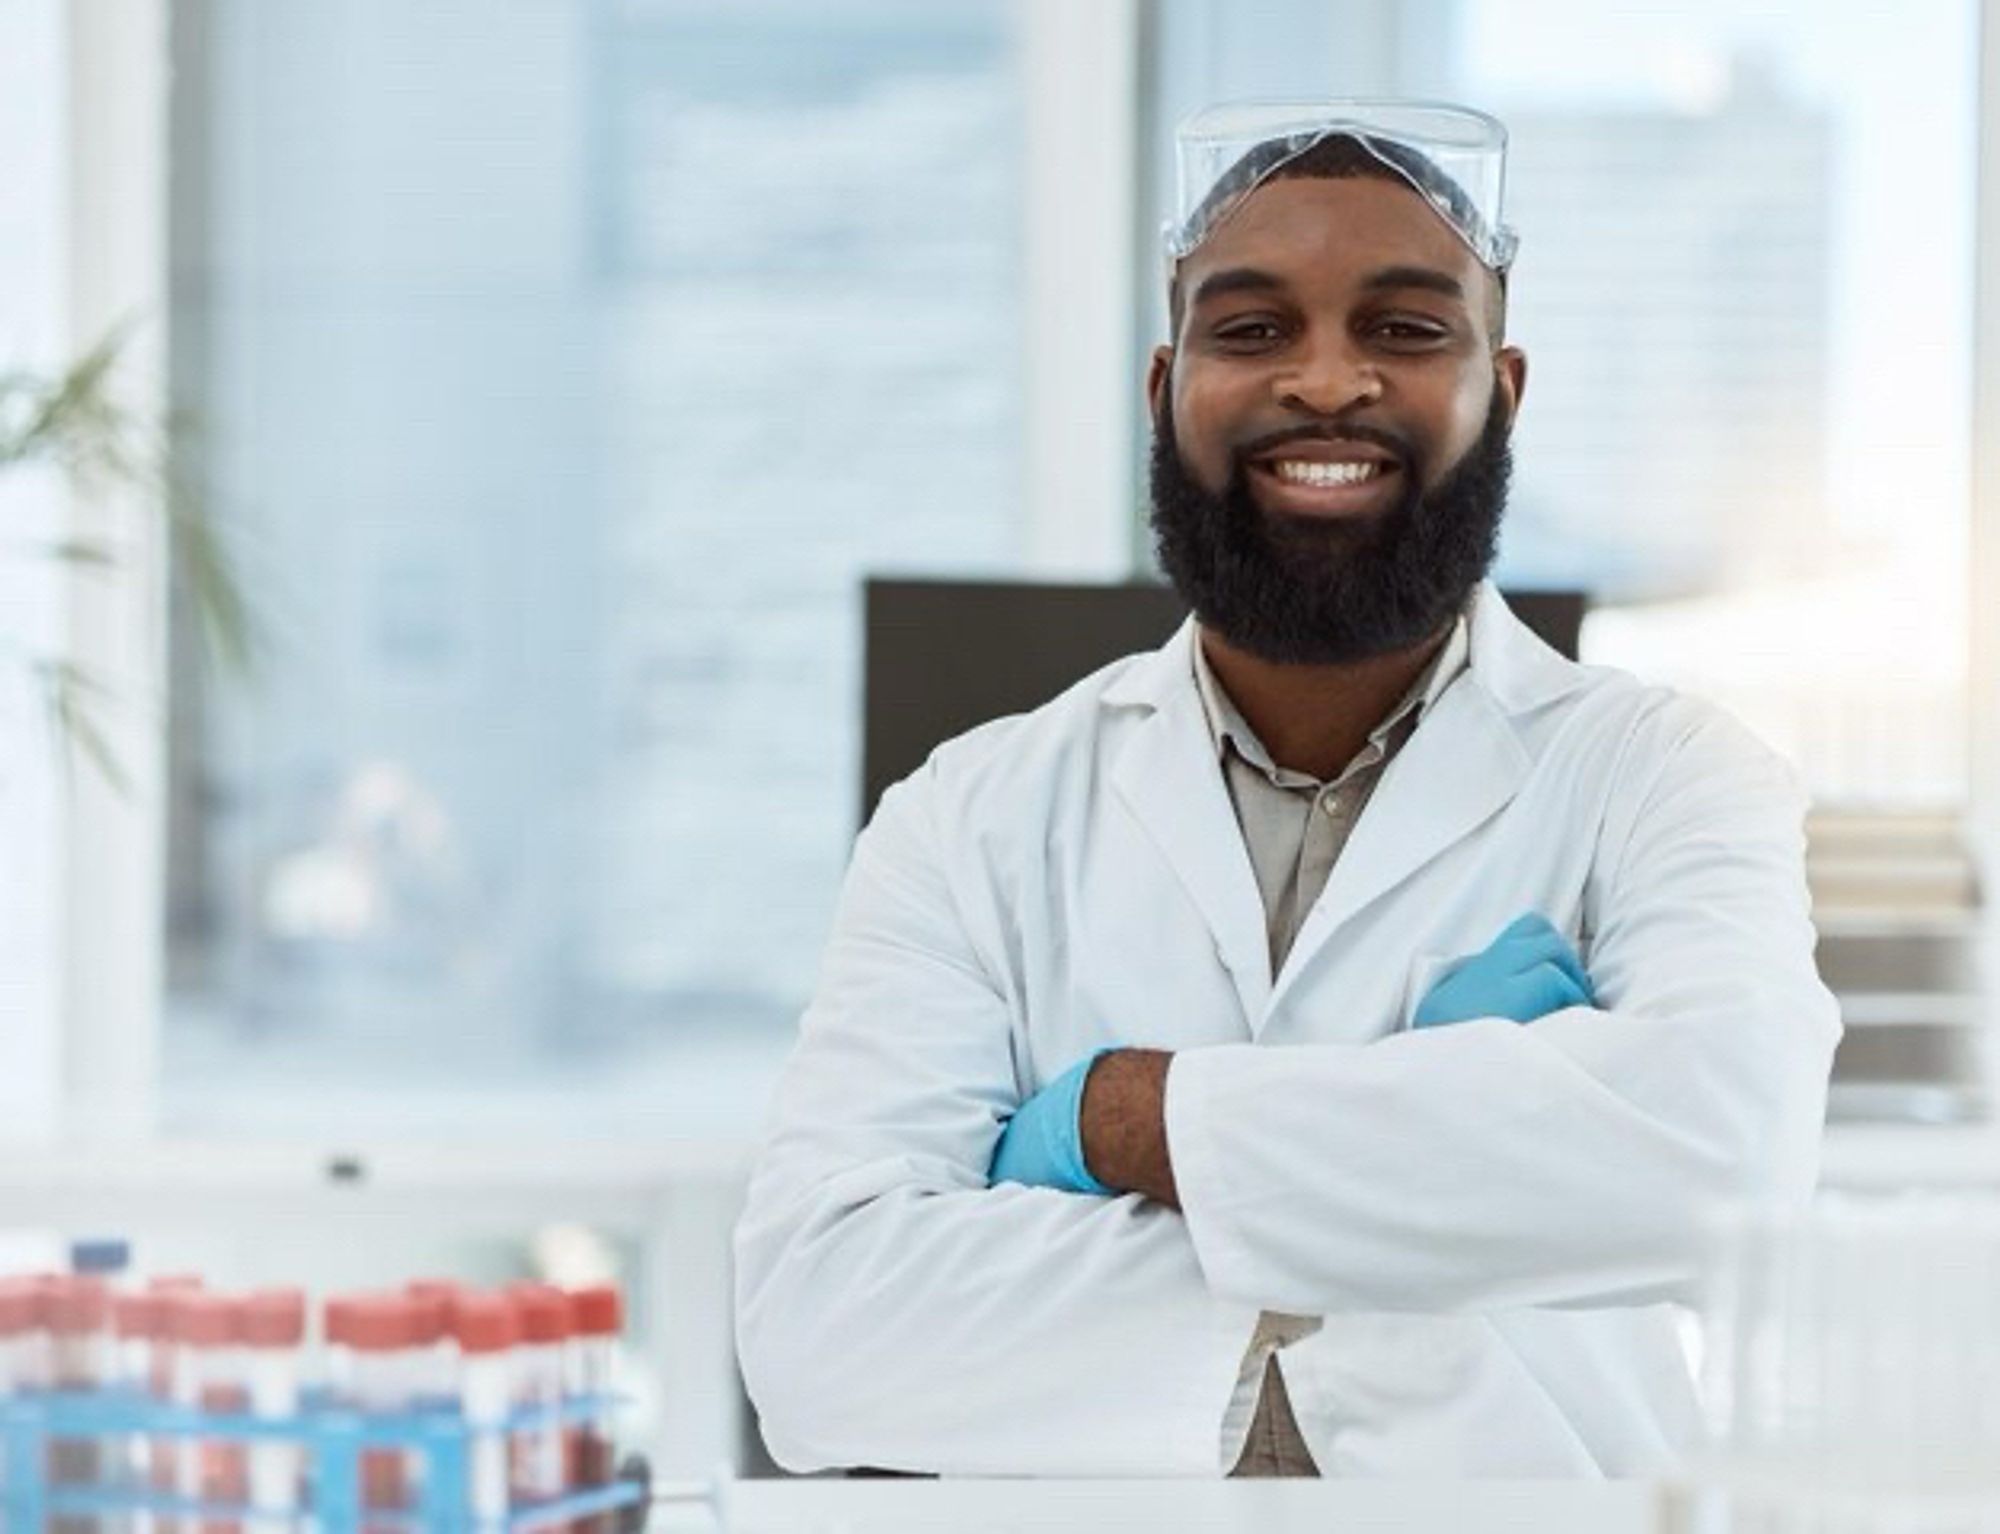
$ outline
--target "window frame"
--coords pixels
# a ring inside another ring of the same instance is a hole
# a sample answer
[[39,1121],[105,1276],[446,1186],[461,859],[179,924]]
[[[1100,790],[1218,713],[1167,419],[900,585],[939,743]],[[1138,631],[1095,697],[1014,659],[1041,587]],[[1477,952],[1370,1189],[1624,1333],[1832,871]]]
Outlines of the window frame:
[[[1994,373],[2000,366],[2000,0],[1981,0],[1978,21],[1976,200],[1974,235],[1971,468],[1968,572],[1968,774],[1967,832],[1981,887],[1980,944],[1988,1029],[1996,1025],[1993,998],[2000,990],[2000,827],[2000,607],[1980,597],[2000,591],[2000,380]],[[1985,1049],[1989,1090],[2000,1089],[2000,1050]]]
[[[70,537],[114,544],[121,562],[111,576],[72,569],[60,575],[61,634],[71,659],[108,685],[110,701],[99,713],[99,728],[126,781],[116,785],[85,758],[73,758],[56,797],[60,874],[57,1024],[61,1065],[55,1128],[65,1135],[97,1140],[146,1139],[156,1123],[159,1027],[162,998],[167,547],[162,520],[140,490],[71,483],[66,496]],[[115,333],[123,337],[118,378],[122,402],[142,419],[164,420],[167,305],[167,116],[169,0],[69,0],[66,15],[64,225],[66,353],[75,355]]]

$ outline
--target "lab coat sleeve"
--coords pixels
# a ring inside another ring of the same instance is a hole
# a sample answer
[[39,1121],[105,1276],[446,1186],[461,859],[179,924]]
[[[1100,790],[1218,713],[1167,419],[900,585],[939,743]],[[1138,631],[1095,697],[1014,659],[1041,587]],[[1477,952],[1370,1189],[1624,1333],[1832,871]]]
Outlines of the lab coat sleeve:
[[1106,1200],[1017,1185],[987,1186],[985,1174],[1004,1117],[1019,1104],[1008,1003],[968,939],[943,868],[929,770],[891,790],[854,851],[818,985],[784,1075],[735,1239],[738,1346],[744,1375],[773,1456],[793,1471],[852,1465],[961,1474],[1216,1475],[1221,1468],[1220,1424],[1255,1316],[1210,1296],[1180,1215],[1134,1196]]
[[1566,1010],[1525,1026],[1499,1018],[1391,1035],[1367,1045],[1225,1046],[1177,1054],[1169,1071],[1165,1117],[1178,1190],[1203,1268],[1218,1296],[1286,1313],[1616,1305],[1691,1298],[1712,1209],[1730,1200],[1801,1201],[1813,1188],[1838,1013],[1816,972],[1803,867],[1803,798],[1789,769],[1725,715],[1689,704],[1649,724],[1665,741],[1635,753],[1598,842],[1598,934],[1588,959],[1599,1006]]

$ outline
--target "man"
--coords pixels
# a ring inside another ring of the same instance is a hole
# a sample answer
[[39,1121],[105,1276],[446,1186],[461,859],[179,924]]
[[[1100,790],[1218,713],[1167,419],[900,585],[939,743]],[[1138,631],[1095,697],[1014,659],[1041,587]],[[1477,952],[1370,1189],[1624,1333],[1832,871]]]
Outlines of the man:
[[1677,1329],[1701,1263],[1704,1217],[1728,1199],[1801,1199],[1811,1190],[1837,1015],[1812,966],[1798,790],[1782,764],[1714,709],[1548,651],[1482,579],[1493,553],[1527,367],[1502,330],[1512,237],[1499,220],[1499,125],[1467,111],[1345,103],[1290,118],[1226,110],[1183,129],[1183,218],[1170,245],[1173,335],[1151,364],[1153,521],[1163,565],[1195,616],[1160,652],[1115,663],[1036,712],[971,731],[889,792],[857,845],[830,946],[738,1232],[739,1349],[770,1447],[782,1463],[973,1474],[1633,1475],[1665,1471],[1693,1430],[1694,1396]]

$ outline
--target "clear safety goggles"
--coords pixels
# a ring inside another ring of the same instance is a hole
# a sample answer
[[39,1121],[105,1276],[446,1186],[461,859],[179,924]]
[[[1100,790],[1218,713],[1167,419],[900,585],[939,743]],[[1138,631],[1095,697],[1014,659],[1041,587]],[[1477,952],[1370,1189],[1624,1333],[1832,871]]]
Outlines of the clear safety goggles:
[[1501,221],[1507,132],[1498,120],[1471,109],[1447,104],[1393,100],[1349,99],[1318,102],[1250,102],[1209,107],[1185,119],[1177,132],[1177,201],[1175,221],[1163,231],[1169,267],[1196,248],[1249,194],[1285,166],[1329,138],[1345,136],[1418,192],[1488,268],[1504,273],[1515,255],[1518,237]]

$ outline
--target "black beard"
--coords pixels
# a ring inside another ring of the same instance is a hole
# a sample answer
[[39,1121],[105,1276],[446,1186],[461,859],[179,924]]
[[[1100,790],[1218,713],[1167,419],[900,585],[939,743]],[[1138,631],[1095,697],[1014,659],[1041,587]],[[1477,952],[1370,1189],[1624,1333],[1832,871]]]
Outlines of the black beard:
[[1220,497],[1201,487],[1181,459],[1169,403],[1157,421],[1150,464],[1151,522],[1160,566],[1201,622],[1237,648],[1278,664],[1345,664],[1415,646],[1442,630],[1493,564],[1511,474],[1510,421],[1498,390],[1479,438],[1430,492],[1419,489],[1419,466],[1405,457],[1403,497],[1380,516],[1354,523],[1266,513],[1254,499],[1240,455]]

